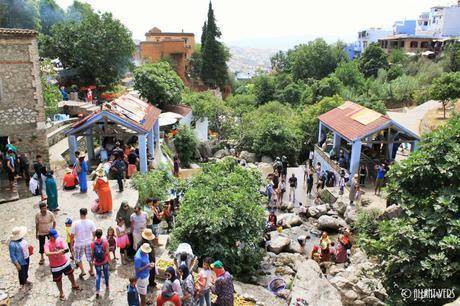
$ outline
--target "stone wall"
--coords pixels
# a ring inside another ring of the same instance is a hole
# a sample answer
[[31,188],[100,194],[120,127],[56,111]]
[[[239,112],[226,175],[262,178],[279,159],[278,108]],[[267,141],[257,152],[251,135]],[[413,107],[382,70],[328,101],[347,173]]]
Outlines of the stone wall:
[[37,154],[41,154],[48,163],[49,156],[46,132],[44,104],[40,79],[39,61],[37,41],[37,33],[31,30],[11,29],[0,29],[0,136],[8,136],[10,141],[14,140],[19,151],[27,153],[31,162]]

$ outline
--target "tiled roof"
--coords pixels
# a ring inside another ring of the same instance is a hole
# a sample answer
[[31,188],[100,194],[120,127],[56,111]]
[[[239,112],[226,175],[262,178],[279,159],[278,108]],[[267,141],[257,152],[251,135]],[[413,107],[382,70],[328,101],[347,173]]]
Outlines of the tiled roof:
[[379,128],[384,128],[392,121],[388,116],[380,114],[361,105],[351,102],[345,102],[344,104],[326,113],[319,116],[319,120],[333,130],[337,132],[348,140],[353,141],[369,135],[379,130]]
[[9,28],[8,28],[0,28],[0,35],[3,36],[7,35],[8,36],[34,36],[38,35],[38,32],[34,30],[30,29]]
[[166,112],[171,112],[179,114],[183,116],[183,117],[187,116],[191,111],[192,113],[192,108],[188,106],[184,105],[168,105],[164,107],[163,106],[163,111]]

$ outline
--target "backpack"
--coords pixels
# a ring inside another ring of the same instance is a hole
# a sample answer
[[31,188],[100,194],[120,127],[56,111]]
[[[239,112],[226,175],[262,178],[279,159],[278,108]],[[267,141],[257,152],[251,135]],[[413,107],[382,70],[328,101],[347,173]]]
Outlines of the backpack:
[[105,243],[101,239],[100,243],[94,242],[94,254],[95,262],[98,263],[103,263],[105,259],[105,252],[103,244]]

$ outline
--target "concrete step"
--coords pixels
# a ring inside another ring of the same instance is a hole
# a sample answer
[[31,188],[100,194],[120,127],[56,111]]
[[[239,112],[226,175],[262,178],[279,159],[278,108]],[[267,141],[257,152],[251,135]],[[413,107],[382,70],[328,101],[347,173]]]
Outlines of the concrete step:
[[47,139],[49,147],[54,145],[63,139],[67,137],[66,136],[64,133],[66,130],[70,128],[70,126],[74,123],[70,123],[60,127],[48,134],[47,135]]

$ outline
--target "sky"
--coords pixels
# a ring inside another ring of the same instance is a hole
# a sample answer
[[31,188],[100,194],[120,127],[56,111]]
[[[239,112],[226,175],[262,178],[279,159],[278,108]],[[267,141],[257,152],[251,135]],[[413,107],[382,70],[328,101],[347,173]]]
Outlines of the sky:
[[[228,46],[281,49],[286,49],[296,44],[307,42],[320,36],[331,42],[341,39],[346,42],[355,42],[358,31],[370,27],[382,27],[390,29],[395,20],[414,19],[423,11],[428,11],[431,6],[453,4],[458,1],[449,0],[319,0],[213,0],[212,3],[218,26],[223,34],[222,39]],[[182,31],[195,33],[198,43],[201,35],[201,28],[206,18],[209,0],[82,0],[92,5],[94,9],[104,12],[110,12],[132,31],[134,39],[143,40],[146,32],[155,26],[166,32]],[[74,0],[55,0],[61,7],[65,8],[71,4]]]

